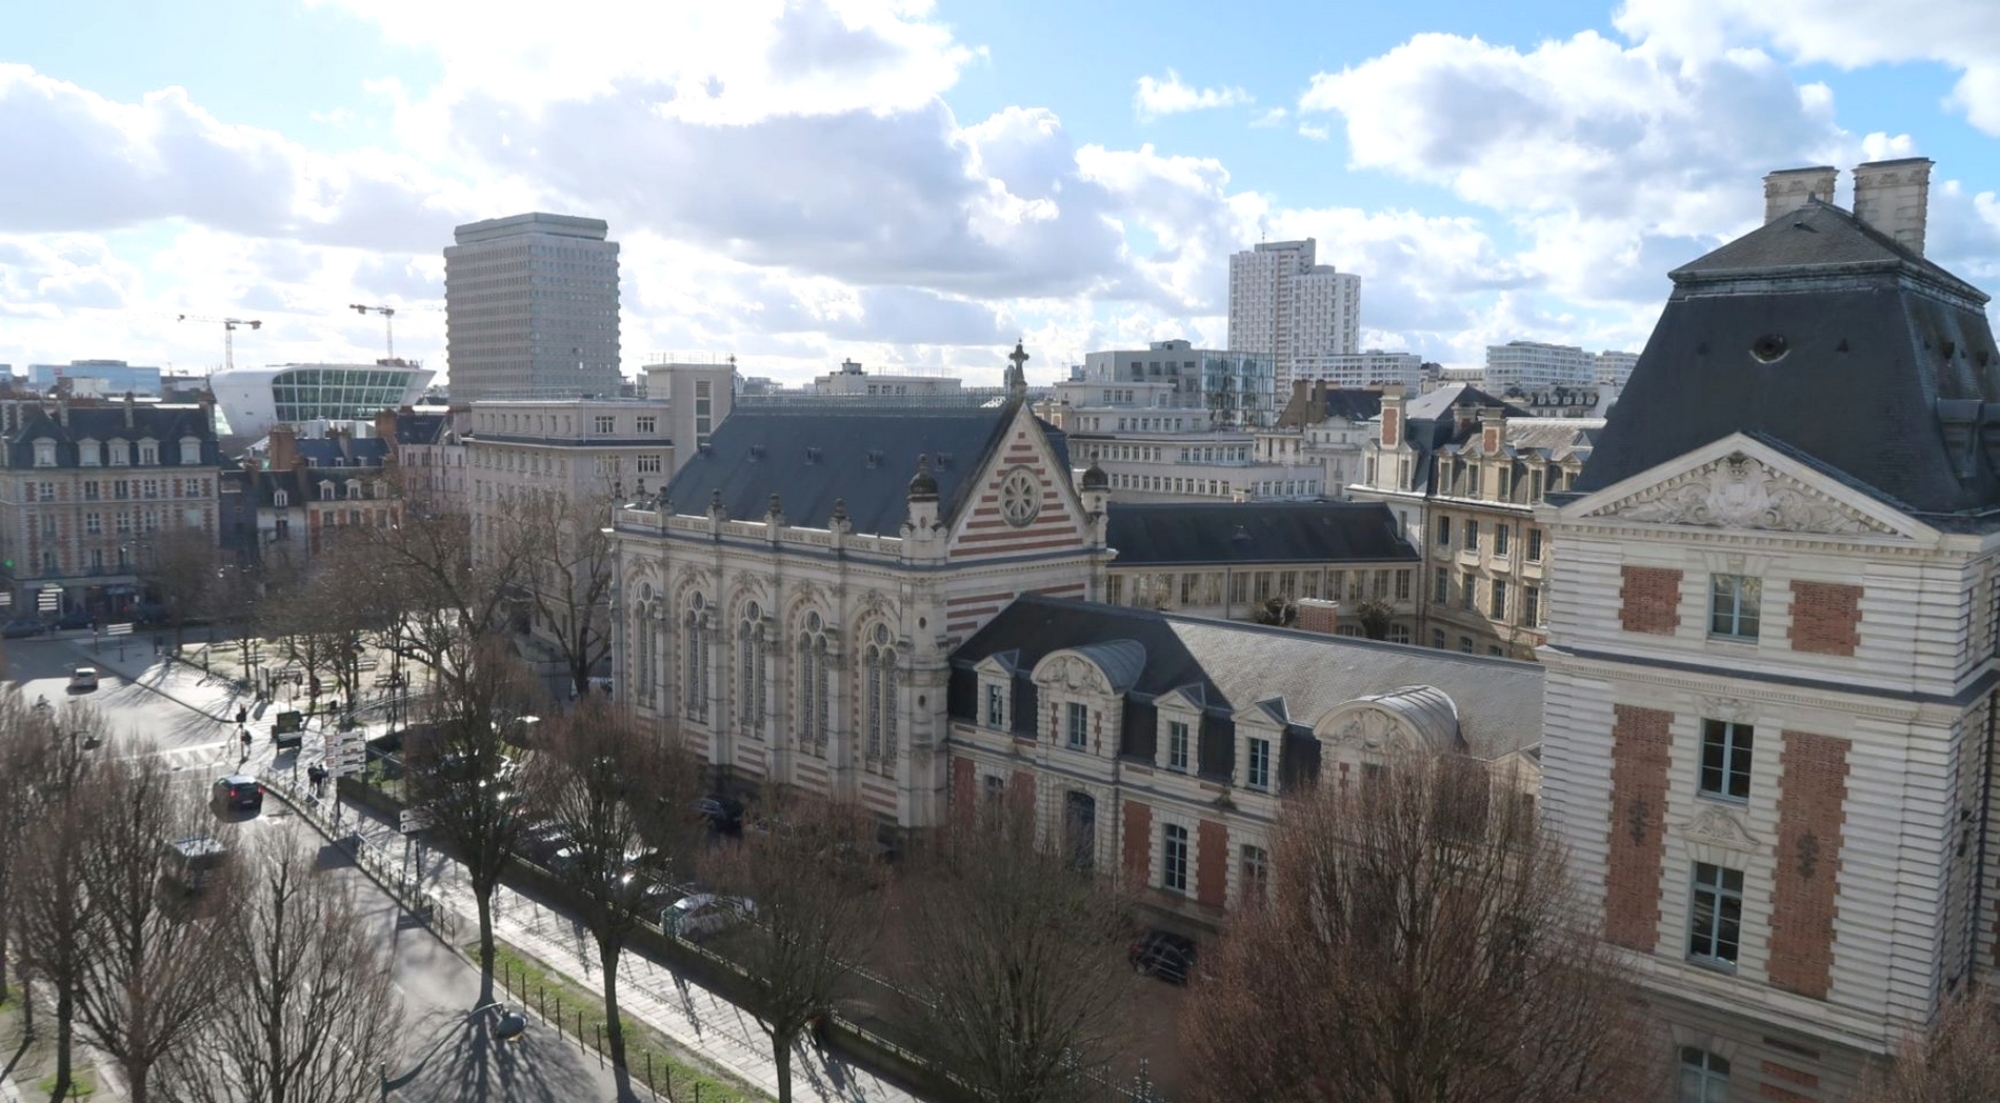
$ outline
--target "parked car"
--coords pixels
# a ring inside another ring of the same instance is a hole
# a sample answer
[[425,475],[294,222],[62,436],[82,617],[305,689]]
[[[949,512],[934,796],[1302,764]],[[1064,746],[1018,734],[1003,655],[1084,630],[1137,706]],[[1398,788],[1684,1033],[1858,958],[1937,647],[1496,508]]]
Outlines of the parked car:
[[57,622],[56,627],[65,630],[76,630],[90,628],[93,623],[92,614],[86,610],[73,610],[62,615]]
[[9,621],[0,632],[0,638],[12,639],[27,638],[41,635],[48,627],[36,617],[25,617]]
[[572,843],[569,829],[565,825],[554,823],[544,823],[528,827],[522,832],[516,847],[517,855],[528,862],[547,868],[551,865],[555,855],[570,848]]
[[245,775],[232,775],[217,779],[212,788],[212,799],[224,812],[247,811],[254,815],[260,813],[264,791],[262,786],[255,778]]
[[696,800],[693,810],[706,821],[711,831],[720,834],[736,835],[742,832],[744,807],[741,802],[727,796],[715,795]]
[[718,896],[711,893],[698,893],[680,899],[665,909],[661,919],[661,927],[668,935],[693,940],[712,935],[741,920],[755,917],[754,903],[747,898]]
[[224,844],[212,837],[203,835],[178,839],[167,844],[167,855],[162,876],[165,887],[182,894],[191,894],[205,887],[227,859],[228,851]]
[[1148,931],[1132,944],[1128,952],[1128,959],[1137,973],[1153,975],[1175,984],[1185,984],[1193,970],[1196,954],[1196,945],[1193,940],[1181,935],[1155,928]]
[[304,719],[302,713],[295,711],[282,711],[275,714],[272,732],[272,740],[278,750],[295,749],[302,747],[304,735]]
[[73,671],[69,681],[69,689],[73,692],[88,692],[95,691],[99,685],[99,672],[96,667],[87,665],[76,667]]

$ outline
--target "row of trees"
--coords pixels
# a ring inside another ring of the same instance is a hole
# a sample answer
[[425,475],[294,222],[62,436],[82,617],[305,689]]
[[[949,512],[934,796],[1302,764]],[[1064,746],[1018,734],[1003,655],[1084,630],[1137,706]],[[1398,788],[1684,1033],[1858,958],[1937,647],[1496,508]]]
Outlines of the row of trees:
[[[202,788],[191,787],[147,747],[125,740],[113,754],[102,714],[75,699],[58,709],[31,706],[12,690],[0,695],[0,996],[18,987],[29,1025],[53,1031],[56,1099],[64,1098],[75,1079],[79,1041],[113,1061],[137,1103],[156,1098],[215,1103],[246,1099],[309,1103],[358,1103],[379,1091],[374,1069],[393,1052],[401,1023],[384,953],[341,882],[316,871],[312,852],[269,838],[256,845],[212,821]],[[174,843],[204,835],[220,841],[226,856],[197,889]]]

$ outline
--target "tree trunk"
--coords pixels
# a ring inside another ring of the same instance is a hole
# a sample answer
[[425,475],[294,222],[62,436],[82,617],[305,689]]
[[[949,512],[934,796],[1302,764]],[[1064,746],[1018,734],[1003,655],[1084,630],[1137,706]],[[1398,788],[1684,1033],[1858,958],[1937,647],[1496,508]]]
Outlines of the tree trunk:
[[127,1096],[129,1103],[149,1103],[150,1094],[148,1085],[150,1070],[150,1066],[146,1064],[129,1065],[123,1069],[126,1077],[128,1092]]
[[796,1037],[795,1032],[782,1035],[773,1034],[774,1048],[774,1060],[776,1068],[778,1092],[777,1103],[792,1103],[791,1053]]
[[492,911],[492,886],[474,883],[480,937],[479,958],[481,976],[478,1004],[483,1005],[493,1002],[493,990],[495,946]]
[[625,1039],[618,997],[617,974],[622,947],[619,943],[599,938],[598,943],[602,974],[608,1048],[620,1100],[630,1098],[631,1094]]
[[73,1023],[73,994],[66,985],[58,988],[57,1005],[56,1065],[52,1103],[58,1103],[68,1094],[72,1081],[72,1051],[74,1038]]

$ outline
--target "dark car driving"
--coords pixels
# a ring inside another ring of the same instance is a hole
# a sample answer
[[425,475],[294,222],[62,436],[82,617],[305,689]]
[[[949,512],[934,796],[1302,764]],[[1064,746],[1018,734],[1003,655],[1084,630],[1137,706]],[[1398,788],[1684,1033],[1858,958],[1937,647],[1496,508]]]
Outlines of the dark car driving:
[[1196,956],[1196,944],[1189,938],[1165,930],[1151,929],[1132,944],[1128,952],[1128,959],[1139,974],[1150,974],[1175,984],[1185,984],[1192,973]]
[[255,814],[260,813],[264,789],[255,778],[244,775],[232,775],[217,779],[212,789],[212,801],[225,812],[247,811]]

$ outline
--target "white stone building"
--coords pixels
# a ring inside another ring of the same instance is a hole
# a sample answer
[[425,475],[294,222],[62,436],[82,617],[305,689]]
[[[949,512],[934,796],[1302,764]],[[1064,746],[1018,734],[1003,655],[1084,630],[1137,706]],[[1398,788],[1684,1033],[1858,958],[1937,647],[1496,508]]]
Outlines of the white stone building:
[[448,362],[453,403],[459,405],[490,398],[612,397],[620,394],[618,244],[607,239],[608,225],[600,220],[542,213],[531,213],[460,225],[454,232],[455,244],[444,250]]
[[1231,351],[1269,357],[1273,363],[1276,394],[1288,394],[1297,380],[1314,378],[1299,366],[1302,358],[1355,353],[1359,350],[1361,276],[1316,263],[1316,239],[1265,243],[1232,255],[1230,262],[1229,322],[1228,345]]

